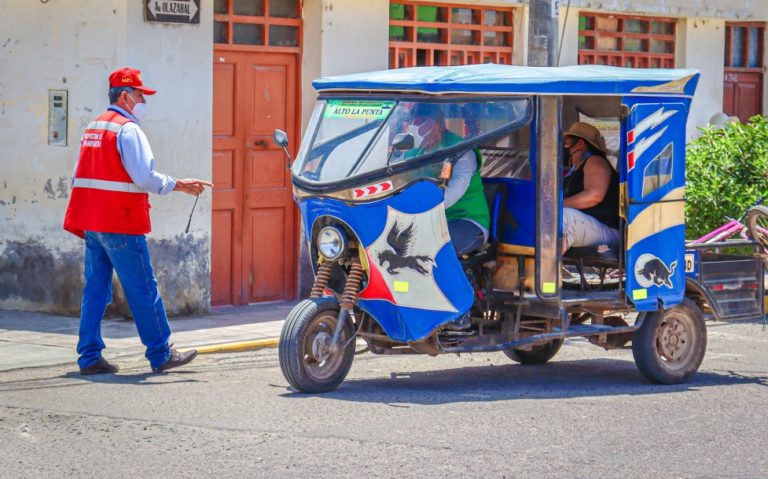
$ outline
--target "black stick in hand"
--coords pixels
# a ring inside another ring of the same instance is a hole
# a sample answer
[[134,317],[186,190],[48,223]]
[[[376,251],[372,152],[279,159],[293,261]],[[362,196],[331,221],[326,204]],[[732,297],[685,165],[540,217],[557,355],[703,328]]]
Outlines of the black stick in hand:
[[188,222],[186,226],[185,233],[186,234],[188,234],[190,228],[192,216],[199,198],[199,195],[196,195],[196,198],[189,216]]

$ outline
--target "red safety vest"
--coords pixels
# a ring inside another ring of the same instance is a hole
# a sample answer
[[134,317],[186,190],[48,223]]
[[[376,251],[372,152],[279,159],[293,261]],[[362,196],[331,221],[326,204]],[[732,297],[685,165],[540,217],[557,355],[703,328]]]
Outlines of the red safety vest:
[[132,234],[147,234],[151,231],[148,194],[135,184],[123,166],[117,147],[117,133],[120,127],[131,120],[112,110],[109,110],[89,124],[81,140],[80,154],[74,177],[72,190],[64,220],[64,229],[83,238],[85,230],[98,232]]

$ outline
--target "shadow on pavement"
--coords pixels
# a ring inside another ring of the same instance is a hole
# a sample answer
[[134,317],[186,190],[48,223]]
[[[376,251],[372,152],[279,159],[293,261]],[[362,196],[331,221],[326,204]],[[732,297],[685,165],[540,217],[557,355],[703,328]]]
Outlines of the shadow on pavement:
[[169,384],[188,383],[196,383],[201,381],[190,377],[184,378],[186,376],[196,374],[194,371],[178,371],[162,373],[144,372],[140,373],[120,372],[117,374],[101,374],[84,376],[75,371],[71,371],[59,376],[62,378],[79,380],[83,382],[128,385],[151,386],[160,386]]
[[[175,316],[169,318],[173,332],[178,333],[203,329],[212,330],[225,327],[247,325],[283,320],[295,305],[297,301],[277,301],[243,306],[226,306],[214,308],[209,314],[190,316]],[[51,333],[74,336],[78,335],[79,317],[20,311],[0,310],[0,330],[16,331],[34,333]],[[102,322],[102,336],[106,339],[123,339],[137,336],[137,331],[133,320],[124,318],[104,318]]]
[[90,383],[127,385],[146,386],[161,386],[171,384],[205,382],[194,378],[185,376],[197,373],[193,371],[177,371],[166,373],[143,372],[139,373],[123,372],[116,374],[105,374],[84,376],[75,371],[70,371],[58,376],[48,377],[39,377],[27,379],[0,382],[0,392],[25,391],[59,388],[67,388],[81,386]]
[[[550,399],[629,395],[665,394],[694,391],[708,387],[744,384],[768,385],[768,376],[745,376],[731,371],[722,373],[716,372],[700,371],[689,383],[676,385],[662,385],[651,383],[638,371],[633,362],[613,359],[586,360],[553,362],[542,366],[523,366],[515,364],[468,367],[430,371],[406,372],[391,372],[389,376],[375,379],[348,379],[335,391],[317,396],[329,399],[358,402],[388,403],[402,407],[403,404],[430,405],[457,402],[484,402],[521,399]],[[289,398],[300,398],[310,396],[291,389],[281,396]]]

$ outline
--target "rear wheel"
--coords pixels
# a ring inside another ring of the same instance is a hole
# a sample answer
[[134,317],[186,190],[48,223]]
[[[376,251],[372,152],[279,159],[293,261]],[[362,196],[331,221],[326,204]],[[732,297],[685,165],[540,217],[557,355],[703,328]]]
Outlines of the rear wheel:
[[336,389],[344,380],[350,369],[354,355],[355,343],[352,339],[353,329],[349,320],[342,332],[340,349],[333,353],[330,348],[339,313],[339,304],[333,297],[322,297],[315,299],[302,301],[294,307],[285,322],[281,334],[279,345],[279,363],[284,376],[291,385],[302,392],[313,393],[327,392]]
[[675,384],[687,381],[696,373],[705,355],[707,341],[706,328],[703,313],[694,302],[686,298],[679,304],[661,313],[653,312],[647,314],[641,326],[634,334],[632,340],[633,355],[638,369],[651,381],[664,384]]
[[534,346],[530,351],[519,349],[509,348],[504,350],[504,353],[512,360],[524,365],[539,365],[544,364],[550,360],[559,350],[563,343],[563,339],[556,339],[542,345]]
[[751,208],[748,212],[746,219],[747,227],[750,235],[755,241],[759,242],[765,252],[768,252],[768,207],[762,205],[758,205]]

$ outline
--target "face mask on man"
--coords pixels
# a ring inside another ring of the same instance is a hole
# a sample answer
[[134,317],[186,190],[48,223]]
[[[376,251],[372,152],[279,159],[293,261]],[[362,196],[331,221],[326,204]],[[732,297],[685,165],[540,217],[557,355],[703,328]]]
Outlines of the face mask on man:
[[419,132],[419,127],[415,125],[411,124],[408,128],[408,132],[413,136],[414,140],[414,148],[419,148],[423,145],[425,138],[426,140],[426,135],[421,135]]
[[135,103],[131,110],[131,114],[139,121],[141,121],[146,118],[147,112],[147,103],[139,103],[135,101],[131,95],[127,95]]
[[434,121],[430,119],[426,119],[417,124],[414,123],[409,126],[408,131],[414,138],[414,148],[421,148],[426,144],[427,140],[431,133],[433,128],[432,121]]

